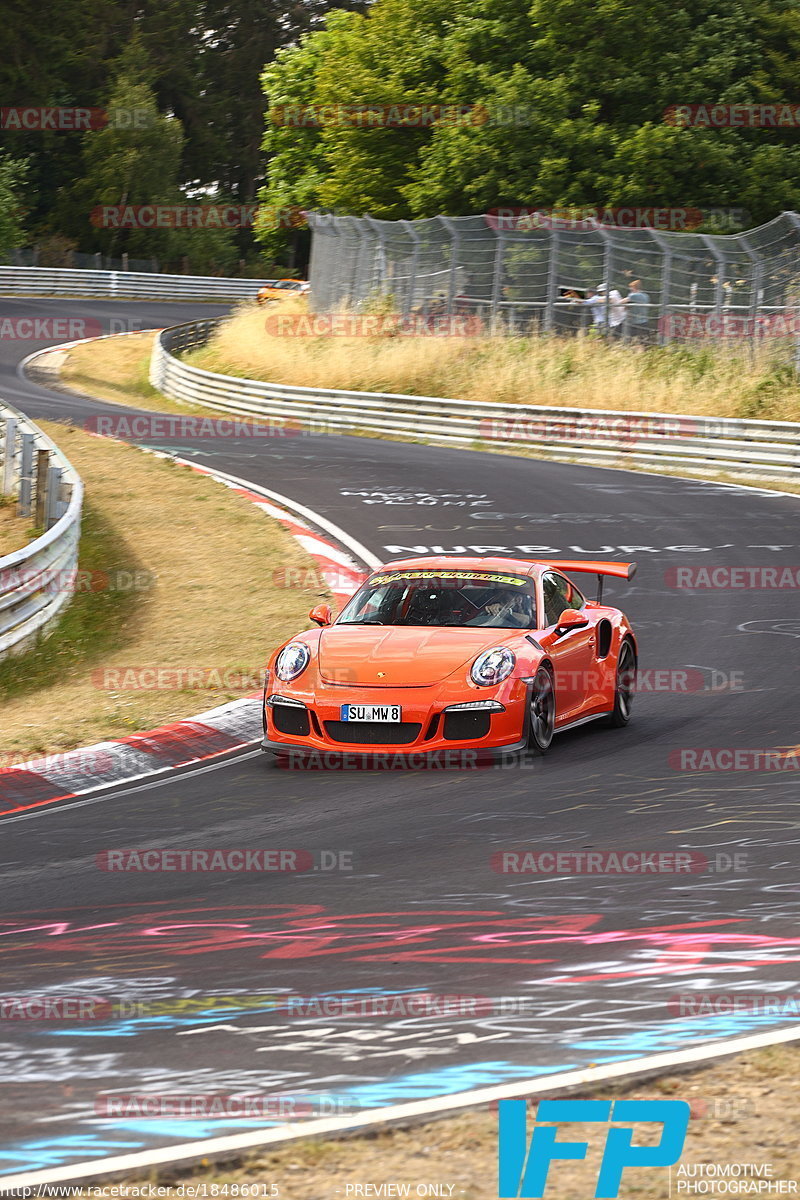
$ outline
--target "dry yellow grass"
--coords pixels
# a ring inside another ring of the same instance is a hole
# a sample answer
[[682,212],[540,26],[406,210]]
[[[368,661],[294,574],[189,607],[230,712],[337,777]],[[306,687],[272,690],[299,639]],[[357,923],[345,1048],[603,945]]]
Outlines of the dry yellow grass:
[[751,362],[748,348],[652,348],[645,353],[622,344],[607,345],[591,336],[571,338],[537,337],[300,336],[280,335],[267,329],[278,313],[302,313],[304,300],[293,300],[264,309],[244,303],[207,346],[188,355],[188,361],[210,370],[286,384],[445,397],[481,401],[788,420],[800,420],[800,383],[785,348],[766,346]]
[[11,503],[3,503],[0,497],[0,557],[7,555],[27,545],[35,536],[32,526],[33,518],[17,518],[15,505]]
[[[201,1186],[211,1196],[211,1185],[262,1185],[249,1194],[268,1198],[273,1183],[281,1200],[340,1200],[357,1194],[346,1186],[373,1184],[372,1189],[359,1195],[381,1195],[374,1188],[382,1184],[408,1185],[410,1197],[418,1196],[417,1186],[437,1184],[455,1200],[497,1200],[497,1113],[484,1109],[425,1124],[333,1141],[305,1142],[252,1157],[239,1168],[199,1168],[176,1177],[165,1171],[151,1178],[173,1185],[167,1196],[202,1195]],[[796,1082],[800,1064],[800,1047],[790,1045],[744,1054],[693,1074],[667,1076],[650,1082],[587,1091],[582,1098],[685,1099],[692,1105],[693,1116],[679,1165],[740,1163],[771,1164],[775,1180],[800,1180],[800,1157],[795,1130]],[[591,1146],[585,1162],[555,1162],[551,1167],[546,1195],[554,1200],[585,1200],[593,1195],[602,1148],[597,1126],[575,1125],[561,1133],[560,1140],[585,1140]],[[671,1193],[668,1168],[626,1170],[619,1193],[620,1200],[660,1200],[693,1193],[677,1191],[677,1167],[673,1167]],[[649,1138],[640,1125],[636,1135],[637,1144],[652,1143],[659,1135],[655,1125]],[[186,1186],[181,1194],[173,1189],[181,1184]],[[124,1198],[127,1190],[123,1184],[118,1194]],[[112,1200],[108,1188],[101,1193]]]
[[150,386],[148,377],[150,358],[154,336],[152,331],[112,338],[106,338],[77,345],[66,352],[58,371],[59,381],[77,391],[83,391],[92,396],[122,404],[156,408],[160,411],[183,412],[194,411],[187,406],[167,399]]
[[[152,390],[147,379],[153,333],[137,335],[86,343],[71,349],[59,371],[61,382],[68,386],[117,403],[152,408],[165,412],[207,414],[211,409],[172,400]],[[281,378],[262,362],[263,376],[276,382],[314,383],[323,387],[322,373],[315,367],[313,378],[305,374],[310,366],[299,356],[284,366],[286,374]],[[220,362],[216,345],[203,353],[202,366],[227,373],[247,375],[246,364]],[[245,328],[244,322],[258,321],[258,326],[263,329],[263,317],[273,310],[254,310],[253,306],[245,306],[230,324],[237,329]],[[779,481],[761,480],[754,476],[746,481],[779,491],[800,492],[800,485]],[[563,392],[556,402],[563,406],[584,406],[580,394]],[[400,385],[388,380],[373,379],[369,387],[387,390],[400,390]],[[736,476],[722,472],[706,478],[729,483],[741,482]],[[536,457],[535,452],[528,452],[521,443],[512,450],[516,456]],[[701,401],[695,392],[687,411],[700,413]],[[331,385],[349,388],[354,385],[348,375]],[[287,301],[283,312],[300,308],[304,301]],[[621,458],[615,465],[627,469],[638,469],[635,464]],[[687,472],[663,467],[660,473],[679,475]],[[246,354],[255,356],[252,339],[247,342]],[[222,336],[226,340],[236,336],[233,329],[227,329]],[[492,452],[491,442],[480,447],[485,452]],[[772,386],[763,385],[764,394],[771,394]],[[343,339],[311,339],[338,343]],[[504,447],[493,451],[499,454],[509,453]],[[540,401],[529,396],[521,398],[533,403]],[[787,412],[793,411],[793,399],[786,407]],[[237,420],[248,420],[246,416],[237,414]],[[570,461],[566,447],[563,459]],[[635,409],[641,405],[628,405]]]
[[[16,761],[28,754],[48,754],[183,718],[257,690],[238,677],[258,677],[272,646],[308,624],[307,609],[327,593],[284,588],[273,581],[273,571],[301,567],[303,576],[315,564],[289,535],[250,503],[212,480],[131,447],[100,439],[69,427],[40,422],[84,478],[87,500],[110,526],[117,539],[115,567],[139,573],[144,586],[119,647],[96,663],[80,664],[42,690],[3,701],[1,761]],[[134,681],[112,673],[132,668],[209,672],[202,679],[179,676],[176,683],[192,685],[179,690],[134,690],[112,684]],[[100,668],[109,673],[107,679],[96,676]],[[233,674],[225,686],[224,671]]]

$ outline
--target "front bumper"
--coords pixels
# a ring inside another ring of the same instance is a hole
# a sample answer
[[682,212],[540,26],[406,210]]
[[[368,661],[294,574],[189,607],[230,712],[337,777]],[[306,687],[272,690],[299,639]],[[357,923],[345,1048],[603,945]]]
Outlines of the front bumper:
[[[527,746],[529,715],[529,680],[517,676],[491,689],[474,689],[465,695],[464,685],[393,689],[334,687],[305,692],[274,683],[269,691],[274,703],[264,705],[264,737],[261,748],[274,754],[355,756],[360,759],[384,757],[426,760],[466,761],[466,750],[482,758],[498,758],[518,753]],[[341,722],[341,705],[368,705],[373,704],[399,704],[403,715],[400,724]],[[474,702],[491,701],[500,711],[452,709]],[[280,704],[279,696],[290,704]]]
[[402,769],[438,768],[443,769],[465,769],[510,758],[524,752],[528,744],[527,735],[516,742],[501,746],[488,746],[475,744],[471,747],[456,747],[451,743],[443,750],[409,750],[402,746],[371,746],[357,747],[338,744],[321,747],[263,739],[259,747],[266,753],[286,760],[293,765],[341,769],[375,768]]

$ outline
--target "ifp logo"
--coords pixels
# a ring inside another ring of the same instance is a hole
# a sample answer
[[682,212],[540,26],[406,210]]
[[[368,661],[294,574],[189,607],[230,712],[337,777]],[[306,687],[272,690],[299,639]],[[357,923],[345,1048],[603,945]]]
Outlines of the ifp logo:
[[[689,1103],[681,1100],[619,1100],[614,1102],[599,1100],[543,1100],[539,1102],[533,1134],[528,1148],[526,1122],[527,1102],[523,1100],[500,1100],[499,1105],[499,1177],[498,1196],[504,1199],[544,1197],[550,1163],[556,1160],[583,1160],[589,1143],[581,1141],[557,1141],[558,1125],[563,1122],[588,1122],[595,1123],[626,1122],[626,1128],[608,1128],[595,1194],[595,1198],[614,1198],[618,1196],[623,1172],[626,1167],[665,1167],[676,1163],[682,1153],[691,1112]],[[636,1121],[662,1124],[661,1140],[653,1146],[632,1145],[633,1125]]]

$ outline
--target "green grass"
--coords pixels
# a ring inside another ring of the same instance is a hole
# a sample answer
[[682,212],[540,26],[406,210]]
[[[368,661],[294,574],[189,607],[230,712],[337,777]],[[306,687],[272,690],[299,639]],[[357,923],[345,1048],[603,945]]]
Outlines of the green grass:
[[[146,600],[146,593],[109,588],[95,592],[78,590],[50,633],[22,654],[9,656],[0,663],[0,701],[28,694],[51,684],[55,677],[65,678],[103,659],[110,650],[118,649],[132,639],[140,607]],[[101,572],[110,578],[116,570],[129,573],[138,566],[135,555],[116,529],[88,502],[84,502],[79,563],[79,572]]]

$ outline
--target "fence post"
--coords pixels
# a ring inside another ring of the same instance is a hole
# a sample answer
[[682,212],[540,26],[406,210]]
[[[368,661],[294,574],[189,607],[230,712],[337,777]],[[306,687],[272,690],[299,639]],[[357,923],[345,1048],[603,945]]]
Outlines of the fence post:
[[37,528],[44,528],[46,512],[47,483],[50,454],[49,450],[38,448],[36,458],[36,491],[35,524]]
[[33,433],[23,432],[21,442],[20,483],[17,514],[21,517],[29,517],[31,513],[33,454],[35,441]]
[[725,281],[723,277],[725,273],[727,265],[724,255],[720,254],[710,236],[701,234],[700,236],[703,243],[709,250],[716,263],[717,279],[715,287],[715,316],[720,317],[723,306],[724,290],[723,285]]
[[[377,271],[377,281],[381,294],[385,294],[385,286],[387,278],[387,259],[384,233],[378,221],[369,216],[364,216],[364,220],[373,232],[378,242]],[[375,280],[375,272],[373,269],[372,276],[373,283]]]
[[558,265],[560,238],[557,229],[550,229],[550,235],[551,239],[548,266],[548,273],[546,303],[544,318],[544,328],[546,332],[552,331],[555,321],[555,303],[557,298],[558,276]]
[[413,227],[412,221],[404,220],[400,222],[413,242],[413,247],[407,296],[403,306],[403,314],[408,315],[413,305],[415,287],[419,256],[420,236]]
[[452,315],[455,305],[455,297],[457,293],[458,278],[457,274],[460,249],[460,234],[458,229],[448,217],[441,215],[437,218],[444,226],[451,238],[451,247],[448,283],[447,311]]
[[357,217],[344,217],[340,219],[345,225],[345,233],[352,235],[355,243],[353,247],[350,260],[351,266],[348,276],[346,288],[340,299],[340,303],[349,307],[353,307],[356,290],[357,275],[361,241],[360,225]]
[[611,325],[610,320],[611,308],[610,293],[612,286],[611,274],[613,266],[613,248],[608,231],[601,225],[599,229],[604,241],[604,249],[603,282],[605,286],[605,319],[603,329],[603,335],[608,341],[611,337]]
[[750,348],[750,361],[755,362],[755,353],[759,335],[759,313],[763,300],[763,290],[762,285],[763,269],[761,261],[755,250],[751,246],[744,234],[738,236],[738,240],[750,260],[753,274],[751,293],[752,335],[749,340]]
[[2,495],[10,495],[13,489],[15,469],[17,418],[7,418],[5,424],[4,457],[2,479]]
[[490,332],[495,333],[499,311],[502,288],[503,265],[505,249],[505,237],[499,229],[495,229],[494,232],[496,241],[493,271]]

